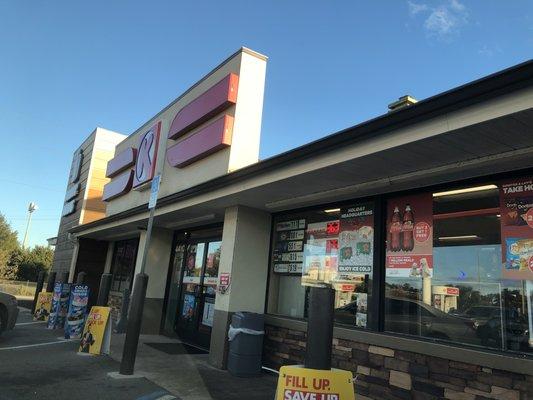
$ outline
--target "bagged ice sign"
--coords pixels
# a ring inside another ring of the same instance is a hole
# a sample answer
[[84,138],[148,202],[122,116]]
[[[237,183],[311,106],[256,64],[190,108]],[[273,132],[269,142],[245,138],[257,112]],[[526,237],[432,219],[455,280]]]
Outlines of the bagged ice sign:
[[339,240],[338,273],[348,274],[352,273],[359,274],[368,274],[372,273],[373,259],[374,221],[373,203],[369,203],[347,208],[341,211]]

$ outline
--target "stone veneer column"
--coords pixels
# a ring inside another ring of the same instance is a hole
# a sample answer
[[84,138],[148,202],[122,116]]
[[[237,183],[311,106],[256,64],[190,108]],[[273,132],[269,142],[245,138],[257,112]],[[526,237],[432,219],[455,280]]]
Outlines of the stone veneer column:
[[225,368],[227,355],[227,333],[232,313],[239,311],[246,311],[260,313],[264,313],[270,243],[271,215],[263,211],[241,206],[226,208],[223,231],[221,259],[218,273],[231,273],[230,289],[224,294],[217,293],[210,349],[210,363],[218,368]]

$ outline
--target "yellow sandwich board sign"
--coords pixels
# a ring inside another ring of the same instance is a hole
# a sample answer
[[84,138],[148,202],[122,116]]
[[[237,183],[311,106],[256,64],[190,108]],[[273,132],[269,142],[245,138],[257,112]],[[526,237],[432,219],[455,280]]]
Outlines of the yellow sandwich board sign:
[[111,332],[110,311],[110,307],[105,307],[93,306],[91,309],[86,321],[80,345],[79,352],[94,354],[109,354]]
[[354,385],[353,374],[349,371],[339,370],[335,369],[329,370],[317,370],[304,368],[300,366],[285,366],[280,368],[276,396],[276,400],[355,400]]
[[48,321],[50,313],[53,293],[51,292],[41,292],[38,294],[38,298],[33,317],[33,321]]

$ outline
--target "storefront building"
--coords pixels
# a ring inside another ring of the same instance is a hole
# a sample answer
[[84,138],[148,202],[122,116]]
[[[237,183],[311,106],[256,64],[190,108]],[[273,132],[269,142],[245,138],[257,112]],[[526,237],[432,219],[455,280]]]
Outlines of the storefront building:
[[[356,372],[358,394],[372,398],[526,399],[533,394],[533,62],[525,63],[419,102],[401,102],[384,115],[272,158],[258,161],[266,57],[247,49],[240,49],[117,146],[105,172],[108,179],[101,196],[106,203],[106,217],[71,229],[82,253],[85,242],[108,243],[102,269],[113,274],[111,305],[118,308],[124,288],[131,288],[145,242],[150,181],[161,173],[161,185],[147,263],[149,279],[142,331],[174,336],[210,351],[210,363],[224,369],[227,351],[227,329],[233,311],[265,312],[267,322],[263,364],[274,369],[285,364],[302,363],[305,355],[309,285],[329,285],[335,289],[334,366]],[[73,280],[83,260],[78,254],[71,276]]]

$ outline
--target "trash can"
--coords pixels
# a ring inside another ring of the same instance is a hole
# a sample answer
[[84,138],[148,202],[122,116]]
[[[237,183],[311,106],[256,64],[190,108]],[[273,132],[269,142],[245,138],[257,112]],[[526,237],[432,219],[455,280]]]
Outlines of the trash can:
[[261,373],[262,359],[262,351],[264,331],[264,315],[255,313],[245,312],[238,312],[233,315],[228,333],[229,345],[229,350],[227,367],[229,372],[233,375],[241,377],[247,377],[256,376]]

